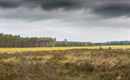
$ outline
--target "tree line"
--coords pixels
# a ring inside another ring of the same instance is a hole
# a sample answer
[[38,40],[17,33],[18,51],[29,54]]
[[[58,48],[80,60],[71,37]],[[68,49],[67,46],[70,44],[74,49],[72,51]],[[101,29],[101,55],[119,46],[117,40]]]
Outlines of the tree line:
[[55,47],[68,46],[98,46],[113,45],[130,45],[130,41],[115,41],[105,42],[99,43],[83,42],[79,42],[69,41],[66,39],[63,41],[56,41],[56,38],[46,37],[38,37],[40,38],[36,37],[22,37],[18,35],[5,34],[1,33],[0,34],[0,47],[52,47],[57,46]]
[[111,45],[130,45],[130,41],[111,41],[109,42],[104,42],[100,43],[96,43],[94,44],[100,46]]
[[56,41],[56,42],[55,46],[59,46],[57,47],[64,46],[93,46],[94,44],[90,42],[79,42],[69,41],[66,39],[63,41]]
[[43,37],[39,38],[35,37],[30,37],[32,38],[26,37],[25,38],[18,36],[20,35],[16,35],[14,36],[10,34],[9,35],[0,33],[0,47],[50,47],[55,46],[56,40],[56,38],[45,37],[47,38]]

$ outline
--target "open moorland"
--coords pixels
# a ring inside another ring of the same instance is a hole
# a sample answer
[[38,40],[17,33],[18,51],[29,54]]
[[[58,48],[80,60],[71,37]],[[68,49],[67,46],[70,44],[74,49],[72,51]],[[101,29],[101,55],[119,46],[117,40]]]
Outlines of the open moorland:
[[80,49],[130,49],[130,45],[115,45],[111,46],[77,46],[73,47],[75,46],[69,47],[29,47],[25,48],[27,47],[23,48],[16,48],[18,47],[10,48],[0,48],[0,52],[6,52],[10,53],[19,52],[34,51],[50,51],[54,50],[52,51],[59,50],[67,50]]
[[50,51],[52,50],[46,51],[26,51],[22,52],[16,51],[11,54],[7,51],[8,52],[1,52],[0,55],[0,80],[130,80],[130,50],[128,49],[114,49],[108,48],[110,49],[105,49],[99,48],[101,49],[83,49],[63,50],[56,50]]

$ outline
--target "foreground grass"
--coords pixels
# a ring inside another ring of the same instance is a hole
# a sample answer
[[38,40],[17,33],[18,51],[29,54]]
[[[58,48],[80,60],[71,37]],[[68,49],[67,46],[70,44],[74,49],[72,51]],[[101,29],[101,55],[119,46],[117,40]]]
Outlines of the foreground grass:
[[15,52],[12,54],[8,54],[8,52],[2,53],[0,55],[0,80],[130,80],[130,50],[102,49],[77,49],[74,50],[69,50],[45,51],[41,51],[21,52]]
[[79,49],[101,49],[99,48],[108,49],[110,48],[115,49],[130,49],[130,45],[126,45],[122,46],[118,45],[120,46],[88,46],[74,47],[46,47],[36,48],[38,47],[32,48],[0,48],[0,52],[15,52],[28,51],[44,51],[57,50],[66,50]]

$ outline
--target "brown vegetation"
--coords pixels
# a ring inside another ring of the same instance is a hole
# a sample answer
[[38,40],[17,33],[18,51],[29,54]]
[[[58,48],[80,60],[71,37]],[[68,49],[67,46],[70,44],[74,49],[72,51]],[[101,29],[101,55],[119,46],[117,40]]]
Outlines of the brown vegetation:
[[76,50],[56,51],[49,51],[29,52],[15,52],[14,54],[2,53],[0,55],[0,80],[130,80],[130,50],[111,50],[113,49],[88,50],[82,49],[84,50]]

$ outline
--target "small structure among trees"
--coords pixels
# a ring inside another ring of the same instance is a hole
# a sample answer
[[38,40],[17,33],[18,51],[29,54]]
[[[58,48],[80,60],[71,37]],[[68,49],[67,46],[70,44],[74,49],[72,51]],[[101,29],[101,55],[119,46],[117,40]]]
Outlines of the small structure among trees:
[[67,47],[72,46],[89,46],[87,45],[91,46],[89,45],[95,45],[89,42],[79,42],[69,41],[66,39],[63,40],[65,41],[57,41],[55,45],[56,46],[69,46]]

